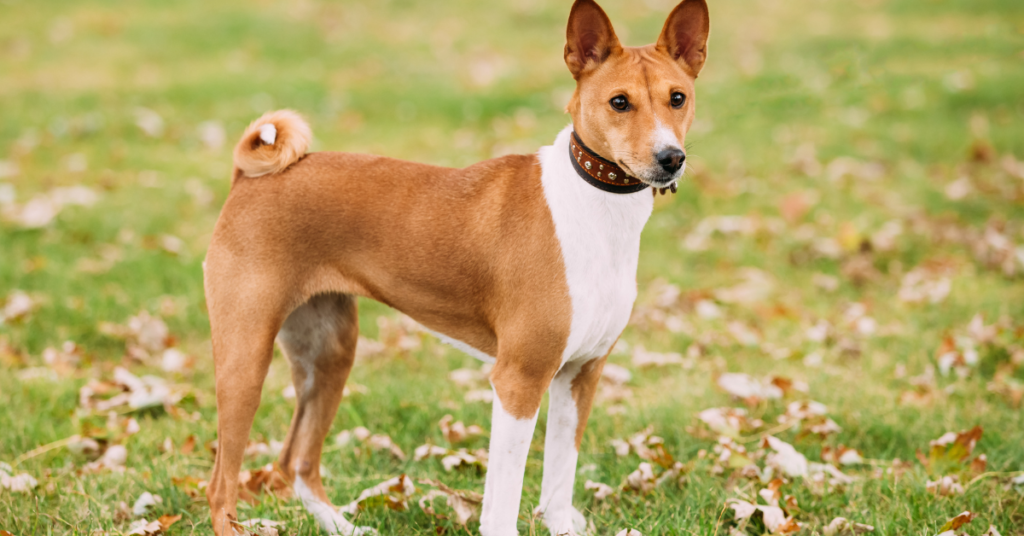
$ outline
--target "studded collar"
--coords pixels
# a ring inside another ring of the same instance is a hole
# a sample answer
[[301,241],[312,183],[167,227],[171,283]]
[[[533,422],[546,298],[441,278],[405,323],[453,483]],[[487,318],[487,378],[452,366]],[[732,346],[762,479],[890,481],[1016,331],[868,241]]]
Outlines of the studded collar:
[[[596,188],[612,193],[621,194],[633,193],[644,190],[649,185],[629,175],[618,165],[598,155],[584,144],[574,130],[570,138],[569,151],[573,166],[581,178]],[[667,187],[651,189],[655,197],[660,193],[664,196],[669,191],[674,194],[677,190],[677,185],[674,181]]]
[[570,138],[569,149],[571,160],[576,171],[586,182],[599,189],[616,194],[626,194],[641,191],[649,186],[634,177],[629,176],[620,166],[598,155],[590,149],[582,142],[574,130]]

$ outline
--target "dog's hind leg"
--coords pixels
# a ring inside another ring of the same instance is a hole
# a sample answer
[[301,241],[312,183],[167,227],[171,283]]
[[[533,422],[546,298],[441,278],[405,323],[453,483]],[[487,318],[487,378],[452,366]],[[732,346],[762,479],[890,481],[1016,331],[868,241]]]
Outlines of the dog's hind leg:
[[214,532],[219,536],[245,533],[236,525],[239,476],[251,426],[260,401],[262,386],[270,364],[275,336],[286,311],[283,296],[276,294],[271,280],[235,275],[235,286],[224,282],[230,271],[224,270],[212,274],[208,270],[206,284],[215,364],[218,444],[213,471],[206,493],[209,502]]
[[358,334],[358,322],[355,297],[343,294],[316,295],[289,315],[278,335],[278,341],[291,364],[293,380],[297,397],[297,404],[292,423],[279,460],[280,467],[292,481],[295,494],[329,534],[358,535],[373,529],[357,528],[342,516],[330,503],[321,482],[320,463],[323,442],[330,429],[342,397],[343,389],[353,364]]

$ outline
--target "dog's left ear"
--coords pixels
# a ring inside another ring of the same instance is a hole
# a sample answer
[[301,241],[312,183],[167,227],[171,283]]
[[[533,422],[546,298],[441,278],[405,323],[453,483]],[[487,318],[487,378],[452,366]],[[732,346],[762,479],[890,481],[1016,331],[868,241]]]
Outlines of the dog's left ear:
[[602,63],[610,56],[621,51],[622,47],[606,14],[594,0],[576,0],[571,9],[566,34],[566,44],[564,50],[564,60],[574,78],[578,80],[581,75]]
[[695,77],[699,74],[705,62],[707,54],[707,43],[710,27],[708,8],[705,0],[684,0],[675,7],[667,19],[656,45],[658,49],[667,53],[675,60],[679,62]]

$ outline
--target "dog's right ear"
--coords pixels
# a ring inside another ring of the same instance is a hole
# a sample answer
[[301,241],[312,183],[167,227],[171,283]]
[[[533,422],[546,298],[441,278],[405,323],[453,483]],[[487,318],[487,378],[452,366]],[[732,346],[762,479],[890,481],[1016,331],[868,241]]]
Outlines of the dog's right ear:
[[593,0],[576,0],[571,9],[568,22],[564,58],[567,66],[575,79],[579,79],[582,74],[595,68],[611,55],[621,51],[621,45],[607,16],[600,6]]

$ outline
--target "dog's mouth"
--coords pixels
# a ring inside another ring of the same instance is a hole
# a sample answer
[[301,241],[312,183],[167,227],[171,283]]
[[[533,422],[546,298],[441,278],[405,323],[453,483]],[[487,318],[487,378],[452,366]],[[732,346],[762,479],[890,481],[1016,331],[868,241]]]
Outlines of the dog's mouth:
[[682,179],[685,170],[685,166],[675,173],[670,175],[663,172],[659,169],[653,172],[649,170],[645,173],[637,173],[628,163],[616,159],[615,163],[631,176],[650,186],[657,188],[667,188],[677,183]]

